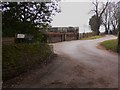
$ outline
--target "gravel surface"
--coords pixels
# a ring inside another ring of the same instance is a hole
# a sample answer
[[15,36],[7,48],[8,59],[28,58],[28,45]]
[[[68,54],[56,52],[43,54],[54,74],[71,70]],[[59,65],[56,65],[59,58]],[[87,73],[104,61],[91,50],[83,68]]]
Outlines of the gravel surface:
[[24,75],[23,79],[18,83],[14,83],[12,86],[12,87],[17,88],[117,88],[118,86],[118,55],[115,53],[110,52],[106,50],[97,48],[100,42],[104,41],[105,40],[114,39],[117,37],[110,35],[109,35],[102,38],[91,40],[81,40],[71,41],[56,43],[52,44],[54,48],[54,53],[58,54],[57,55],[52,62],[46,65],[44,65],[41,69],[41,67],[34,70],[33,70],[26,75]]

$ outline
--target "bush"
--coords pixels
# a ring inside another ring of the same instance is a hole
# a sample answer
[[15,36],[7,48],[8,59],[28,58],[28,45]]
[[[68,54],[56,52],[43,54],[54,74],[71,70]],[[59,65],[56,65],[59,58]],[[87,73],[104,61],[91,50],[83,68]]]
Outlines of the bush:
[[37,30],[35,30],[31,33],[25,33],[26,37],[25,35],[26,38],[21,38],[23,39],[19,38],[15,38],[15,43],[38,43],[36,44],[43,43],[47,43],[47,34],[45,34]]
[[28,44],[30,45],[26,44],[11,44],[9,45],[3,45],[2,48],[2,71],[3,81],[10,79],[24,72],[25,72],[31,68],[43,62],[48,58],[51,53],[52,55],[52,52],[50,48],[47,44]]
[[47,43],[47,35],[42,33],[38,31],[38,32],[35,33],[33,41],[35,43]]

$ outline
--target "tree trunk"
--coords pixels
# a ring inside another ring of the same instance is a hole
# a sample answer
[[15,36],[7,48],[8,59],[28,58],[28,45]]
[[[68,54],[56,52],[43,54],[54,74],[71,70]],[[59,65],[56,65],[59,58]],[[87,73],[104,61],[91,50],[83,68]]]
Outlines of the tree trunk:
[[96,33],[98,36],[100,33],[99,29]]
[[99,35],[100,33],[99,29],[101,25],[101,17],[97,17],[97,19],[96,26],[97,24],[96,30],[96,34]]
[[99,35],[100,34],[99,27],[100,29],[100,24],[99,26],[98,24],[96,34]]
[[108,30],[106,28],[105,30],[105,34],[108,34]]
[[105,30],[105,34],[108,34],[108,28],[106,23],[103,23]]
[[112,24],[113,30],[113,34],[116,35],[117,33],[116,28],[114,24]]
[[105,34],[108,34],[108,29],[106,25],[105,28]]
[[[107,35],[108,33],[112,34],[112,31],[110,29],[110,23],[108,21],[107,30]],[[109,31],[110,31],[110,32],[109,33]]]

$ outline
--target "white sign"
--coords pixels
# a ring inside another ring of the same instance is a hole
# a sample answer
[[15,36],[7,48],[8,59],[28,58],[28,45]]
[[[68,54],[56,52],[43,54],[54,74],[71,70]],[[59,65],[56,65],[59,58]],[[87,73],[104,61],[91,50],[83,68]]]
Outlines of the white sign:
[[17,38],[25,38],[25,34],[17,34]]

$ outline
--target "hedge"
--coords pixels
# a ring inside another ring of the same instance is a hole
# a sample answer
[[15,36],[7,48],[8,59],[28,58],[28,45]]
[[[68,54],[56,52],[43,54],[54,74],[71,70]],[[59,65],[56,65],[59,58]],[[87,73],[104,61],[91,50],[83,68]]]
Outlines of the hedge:
[[27,71],[28,70],[33,67],[43,62],[52,54],[52,50],[50,48],[47,44],[42,44],[43,43],[39,44],[17,44],[3,45],[2,48],[2,77],[3,81],[7,80],[19,75],[20,74]]

